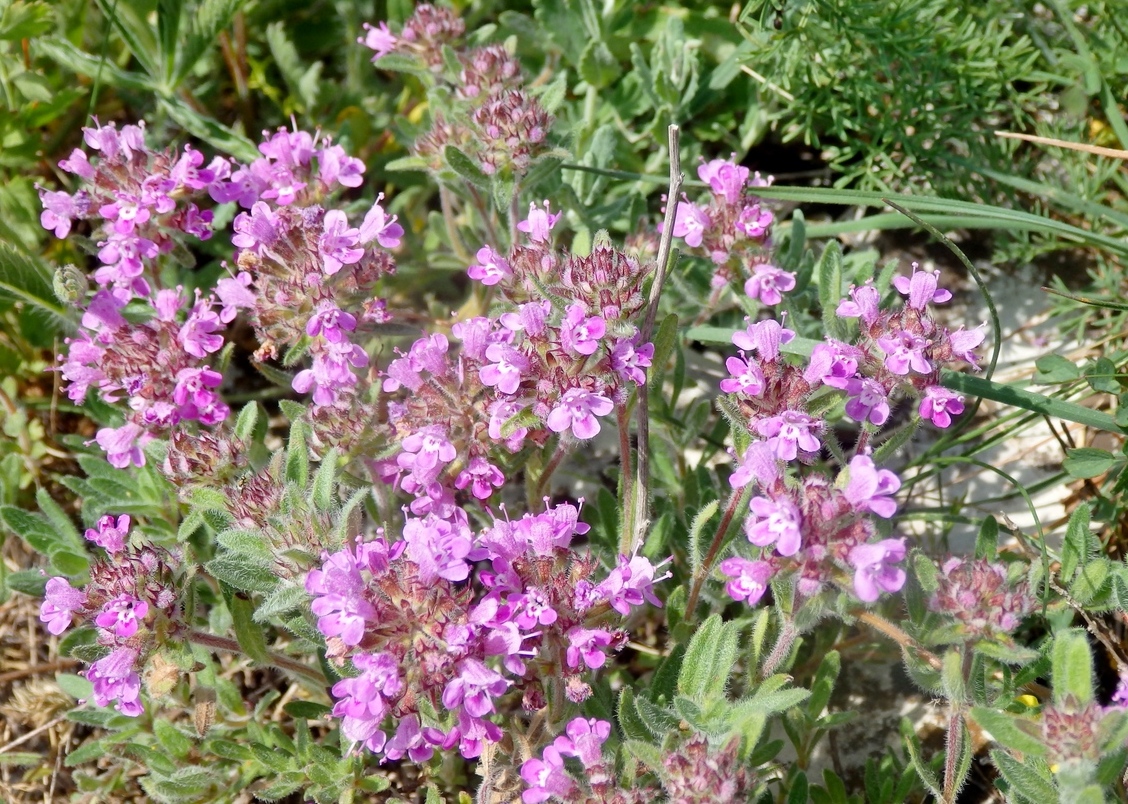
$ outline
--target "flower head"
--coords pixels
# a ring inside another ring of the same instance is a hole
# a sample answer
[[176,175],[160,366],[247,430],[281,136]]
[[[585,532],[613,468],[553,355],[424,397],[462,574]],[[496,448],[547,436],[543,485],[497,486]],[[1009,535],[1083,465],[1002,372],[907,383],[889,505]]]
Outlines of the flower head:
[[904,539],[887,539],[876,543],[859,545],[853,548],[849,555],[849,562],[855,568],[854,581],[854,588],[858,598],[867,603],[875,602],[882,592],[894,593],[900,590],[905,583],[906,574],[903,568],[892,566],[904,559],[906,552]]

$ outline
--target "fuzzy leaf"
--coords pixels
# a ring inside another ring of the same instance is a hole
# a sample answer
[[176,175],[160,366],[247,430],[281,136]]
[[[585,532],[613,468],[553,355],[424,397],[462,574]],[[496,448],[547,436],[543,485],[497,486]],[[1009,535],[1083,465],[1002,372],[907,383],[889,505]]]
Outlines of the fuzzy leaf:
[[1068,629],[1055,634],[1052,652],[1052,671],[1054,702],[1062,706],[1067,696],[1073,696],[1077,705],[1086,706],[1093,699],[1093,669],[1091,648],[1085,631],[1080,629]]
[[1041,772],[1045,764],[1017,760],[1005,751],[997,749],[990,751],[991,759],[1013,791],[1031,801],[1042,804],[1059,800],[1051,777]]
[[1062,465],[1064,470],[1072,477],[1084,479],[1096,478],[1108,472],[1117,462],[1117,458],[1107,451],[1102,449],[1089,447],[1067,449],[1067,455]]
[[20,303],[27,310],[40,317],[43,325],[60,332],[70,332],[74,330],[75,322],[73,313],[61,305],[56,298],[53,289],[53,272],[46,262],[38,257],[24,252],[10,243],[0,240],[0,302]]
[[689,643],[678,681],[678,692],[702,706],[708,706],[724,700],[724,694],[729,674],[736,659],[739,635],[742,625],[739,621],[722,623],[720,616],[715,614],[703,623]]
[[481,169],[478,164],[462,151],[453,145],[447,145],[444,151],[444,157],[448,165],[461,177],[480,189],[489,190],[491,182],[489,178]]

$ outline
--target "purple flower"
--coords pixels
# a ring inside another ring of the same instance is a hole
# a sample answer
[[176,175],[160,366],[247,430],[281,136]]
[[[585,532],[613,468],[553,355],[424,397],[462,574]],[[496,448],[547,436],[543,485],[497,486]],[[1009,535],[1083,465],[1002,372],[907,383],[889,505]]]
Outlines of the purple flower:
[[523,763],[520,770],[521,777],[528,786],[522,793],[522,804],[539,804],[553,798],[565,801],[570,799],[575,787],[564,766],[564,759],[556,745],[547,745],[542,753],[543,759],[531,758]]
[[361,186],[365,169],[364,162],[348,155],[340,145],[328,145],[317,152],[319,178],[326,186],[330,186],[335,182],[347,187],[353,188]]
[[377,28],[368,23],[364,23],[365,36],[358,38],[358,42],[374,51],[373,62],[393,51],[398,40],[390,31],[386,22],[380,22]]
[[771,566],[763,561],[755,561],[739,557],[731,557],[721,562],[720,571],[731,578],[725,585],[726,593],[735,601],[746,601],[749,606],[755,606],[765,593],[773,573]]
[[528,218],[518,223],[517,228],[522,232],[527,233],[531,241],[547,243],[550,237],[550,232],[563,213],[552,214],[550,208],[549,201],[545,200],[542,209],[537,208],[534,203],[530,203]]
[[704,209],[688,201],[682,201],[677,204],[675,220],[672,234],[676,237],[682,237],[688,246],[697,248],[701,245],[704,233],[711,225],[711,221]]
[[127,594],[121,594],[106,603],[93,622],[100,627],[113,631],[114,635],[120,639],[126,639],[134,635],[138,629],[139,621],[143,621],[148,612],[148,604],[144,601]]
[[905,570],[891,565],[903,560],[906,552],[904,539],[887,539],[877,543],[856,545],[849,553],[849,563],[855,568],[854,588],[859,599],[868,603],[876,601],[882,592],[895,593],[901,589],[906,579]]
[[333,715],[342,719],[342,733],[352,746],[359,744],[374,752],[380,752],[384,747],[387,737],[379,728],[390,708],[389,700],[398,696],[403,687],[396,660],[388,653],[358,654],[352,657],[353,665],[362,672],[358,677],[341,679],[332,688],[332,694],[337,700],[332,711]]
[[212,311],[210,302],[198,301],[178,333],[178,339],[186,352],[194,357],[202,358],[222,348],[224,340],[222,336],[213,333],[223,328],[222,323],[216,313]]
[[122,552],[131,524],[131,517],[127,515],[120,515],[115,522],[113,515],[105,515],[98,520],[97,529],[86,529],[85,538],[101,547],[111,554]]
[[761,359],[765,361],[774,361],[779,357],[781,345],[789,342],[794,339],[796,332],[783,327],[781,323],[773,319],[766,319],[749,324],[745,330],[735,332],[731,337],[732,343],[740,349],[750,352],[758,352]]
[[424,731],[421,727],[418,715],[410,714],[400,719],[395,734],[384,748],[384,757],[391,761],[399,760],[406,754],[412,762],[423,763],[430,759],[434,752],[433,747],[427,742]]
[[600,629],[587,629],[576,626],[567,631],[568,645],[566,652],[566,663],[569,668],[577,669],[585,665],[590,669],[599,669],[606,661],[605,648],[612,644],[613,636],[610,632]]
[[662,604],[654,595],[653,583],[672,576],[669,572],[656,580],[654,576],[657,569],[646,557],[636,555],[629,558],[624,555],[620,555],[616,566],[602,582],[597,585],[593,591],[595,596],[608,602],[611,607],[624,617],[629,615],[632,606],[640,606],[647,602],[660,608]]
[[738,466],[729,479],[730,485],[734,488],[742,488],[753,480],[757,481],[761,488],[768,488],[780,478],[779,462],[774,453],[765,441],[754,441],[748,447],[741,458],[737,462]]
[[570,428],[574,437],[583,440],[591,438],[598,434],[601,428],[596,417],[609,414],[614,408],[613,402],[608,398],[580,387],[572,387],[565,391],[557,404],[550,412],[546,424],[551,431],[560,433]]
[[[610,736],[611,726],[609,721],[592,718],[575,717],[566,726],[567,741],[570,745],[567,753],[578,758],[585,768],[590,768],[602,762],[602,746]],[[562,742],[558,738],[554,745]]]
[[359,243],[366,244],[375,239],[383,248],[390,249],[399,247],[400,239],[404,233],[403,227],[397,223],[398,216],[388,216],[380,203],[384,196],[380,193],[372,207],[366,215],[359,230]]
[[919,411],[922,418],[932,421],[937,427],[946,428],[951,424],[952,416],[957,416],[963,412],[965,408],[962,397],[958,394],[940,386],[929,386],[925,390],[919,406]]
[[915,262],[912,265],[912,278],[901,275],[897,276],[893,279],[893,284],[901,294],[908,297],[908,307],[922,312],[929,303],[943,303],[949,301],[952,297],[952,293],[945,289],[938,289],[938,272],[919,270],[919,264]]
[[820,443],[812,431],[821,431],[822,423],[813,417],[798,411],[786,410],[777,416],[760,420],[753,427],[755,432],[765,438],[767,444],[778,459],[786,461],[795,460],[799,450],[810,453],[819,451]]
[[430,584],[440,577],[453,582],[462,581],[469,577],[473,548],[473,535],[464,523],[452,523],[432,515],[422,519],[409,518],[405,524],[403,534],[407,547],[405,553],[419,568],[420,578],[424,584]]
[[985,325],[981,325],[970,331],[962,328],[953,332],[947,332],[947,336],[953,357],[965,361],[978,371],[977,357],[972,350],[978,347],[985,338]]
[[472,717],[481,718],[495,711],[493,699],[504,694],[510,685],[509,681],[477,659],[467,658],[460,663],[458,673],[446,686],[442,694],[442,702],[448,709],[453,710],[460,706]]
[[886,354],[884,365],[892,373],[903,376],[909,374],[911,370],[923,374],[930,374],[934,368],[923,352],[931,346],[930,340],[906,331],[900,331],[877,339],[877,344]]
[[382,387],[386,393],[392,393],[404,386],[415,392],[422,386],[423,380],[420,372],[427,371],[436,376],[442,376],[447,370],[446,355],[450,344],[442,333],[435,333],[429,336],[419,339],[413,343],[407,354],[390,361]]
[[138,658],[138,652],[128,648],[119,648],[91,665],[86,672],[86,676],[93,686],[93,698],[98,706],[104,707],[114,700],[118,702],[115,708],[123,715],[135,717],[141,714],[143,710],[140,700],[140,678],[134,667]]
[[621,339],[614,342],[610,354],[610,363],[612,370],[616,372],[623,381],[632,381],[637,385],[643,384],[646,380],[646,374],[643,369],[650,368],[654,353],[654,343],[646,343],[641,346],[636,345],[636,338]]
[[126,306],[129,295],[129,291],[119,291],[99,290],[92,298],[82,318],[83,327],[98,333],[115,331],[127,323],[119,311]]
[[127,235],[132,233],[135,227],[143,224],[149,221],[151,214],[144,204],[144,199],[128,193],[123,193],[116,196],[113,203],[101,206],[98,211],[106,220],[113,221],[112,229],[120,234]]
[[850,299],[841,301],[836,310],[837,315],[849,318],[860,318],[865,325],[869,326],[876,322],[879,314],[880,295],[872,281],[867,281],[863,286],[857,287],[852,285],[849,292]]
[[61,169],[67,172],[78,176],[88,181],[94,180],[95,170],[83,149],[75,148],[67,159],[59,161],[58,165]]
[[238,309],[253,309],[257,302],[255,294],[249,289],[252,282],[252,278],[249,272],[242,271],[235,277],[225,277],[217,281],[215,289],[215,294],[222,306],[219,316],[220,321],[226,324],[231,322],[236,317]]
[[854,378],[847,381],[845,389],[850,396],[845,406],[845,413],[858,422],[864,422],[868,419],[873,425],[880,426],[886,422],[890,414],[890,408],[887,394],[884,387],[875,380],[868,378]]
[[357,263],[364,254],[364,248],[357,248],[359,229],[348,228],[348,222],[344,212],[337,210],[331,210],[324,215],[323,232],[318,241],[319,250],[324,262],[323,267],[325,274],[334,275],[344,266]]
[[753,276],[746,281],[744,288],[746,295],[754,299],[758,299],[764,304],[769,306],[779,304],[782,300],[782,294],[795,288],[796,279],[794,274],[767,264],[756,264],[753,269]]
[[458,476],[455,481],[455,487],[459,489],[465,489],[469,484],[472,488],[472,494],[478,499],[488,499],[492,494],[494,488],[502,488],[505,478],[501,471],[495,466],[489,463],[486,458],[479,456],[472,457],[467,466]]
[[531,587],[523,594],[509,597],[509,605],[520,606],[515,622],[518,627],[525,630],[533,629],[539,626],[548,626],[557,621],[558,615],[547,596],[542,590]]
[[349,547],[330,555],[323,555],[322,568],[309,571],[305,583],[305,590],[315,597],[310,609],[318,618],[318,628],[326,637],[339,637],[346,646],[356,646],[362,641],[367,622],[375,621],[377,617],[374,607],[364,596],[365,583],[357,560]]
[[751,239],[760,239],[766,235],[774,220],[772,212],[763,208],[758,204],[745,205],[735,223],[735,229]]
[[787,498],[772,499],[757,496],[750,500],[750,509],[757,519],[750,519],[745,522],[745,532],[750,543],[762,547],[774,544],[780,555],[791,556],[798,552],[802,543],[802,517],[798,508]]
[[233,227],[237,234],[232,239],[232,243],[238,248],[251,250],[260,255],[264,249],[269,249],[279,238],[279,218],[264,201],[255,201],[249,213],[240,213],[233,222]]
[[123,469],[131,465],[145,466],[145,456],[141,449],[141,443],[148,440],[148,434],[138,425],[134,423],[128,423],[118,428],[102,428],[96,433],[95,440],[106,453],[107,460],[112,466]]
[[731,160],[716,159],[700,165],[697,170],[700,180],[709,184],[713,193],[724,198],[727,203],[734,205],[740,201],[744,186],[749,176],[749,168],[737,165]]
[[315,355],[311,368],[298,372],[292,382],[292,388],[300,393],[305,393],[314,387],[313,402],[318,406],[331,406],[336,404],[341,391],[356,385],[358,379],[350,367],[361,368],[368,364],[368,356],[361,347],[345,341],[338,343],[327,341],[323,343],[323,350]]
[[315,313],[308,321],[305,329],[307,336],[314,337],[320,335],[330,342],[339,343],[348,341],[345,333],[355,331],[356,325],[356,318],[352,314],[342,311],[332,300],[323,300],[319,304]]
[[606,331],[605,323],[602,317],[596,316],[588,317],[582,304],[577,303],[569,306],[561,326],[560,334],[563,347],[567,350],[581,356],[588,356],[594,353],[599,347],[599,339],[603,337]]
[[489,286],[497,284],[501,281],[512,276],[512,269],[508,262],[490,246],[486,245],[479,249],[476,255],[478,263],[469,266],[467,273],[470,278],[479,281],[484,285]]
[[843,491],[844,496],[856,510],[862,511],[867,510],[883,518],[889,518],[895,513],[897,505],[892,496],[901,487],[901,482],[895,473],[887,469],[877,468],[871,457],[864,455],[856,455],[850,461],[848,471],[848,480]]
[[204,424],[213,425],[225,420],[230,410],[226,405],[222,403],[212,389],[217,388],[222,382],[222,375],[208,367],[180,369],[173,394],[173,399],[180,408],[179,413],[185,419],[198,419]]
[[87,594],[85,590],[78,590],[71,587],[67,579],[62,577],[52,577],[46,583],[44,600],[41,605],[39,619],[47,625],[47,630],[54,635],[60,635],[70,626],[74,613],[82,609],[86,603]]
[[515,394],[525,373],[529,370],[529,359],[515,348],[505,343],[492,343],[485,351],[486,360],[492,361],[479,370],[480,381],[486,386],[495,387],[504,394]]
[[758,396],[763,392],[765,385],[763,373],[756,363],[747,359],[742,351],[740,357],[730,356],[726,361],[726,366],[732,377],[720,381],[720,389],[726,393],[740,393],[750,396]]
[[803,375],[804,379],[813,386],[822,383],[835,388],[845,389],[849,381],[857,375],[858,363],[864,358],[861,350],[851,345],[829,338],[825,341],[819,343],[813,348],[809,364]]
[[67,237],[71,229],[72,219],[83,215],[86,211],[86,205],[78,195],[73,197],[63,191],[50,191],[39,188],[40,199],[44,208],[41,214],[41,225],[48,230],[53,230],[56,237],[61,239]]

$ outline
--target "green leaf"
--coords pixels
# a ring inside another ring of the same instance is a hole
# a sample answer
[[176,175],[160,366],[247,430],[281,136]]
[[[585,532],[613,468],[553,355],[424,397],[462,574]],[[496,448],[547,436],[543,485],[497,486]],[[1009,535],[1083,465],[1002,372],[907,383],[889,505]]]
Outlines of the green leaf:
[[255,611],[254,618],[257,622],[265,623],[272,617],[279,616],[304,607],[309,600],[309,595],[302,586],[289,582],[281,582],[264,600]]
[[1117,372],[1115,364],[1108,357],[1100,357],[1085,372],[1085,377],[1088,383],[1095,391],[1113,394],[1119,394],[1122,386],[1117,378]]
[[1090,538],[1090,509],[1088,505],[1080,505],[1075,509],[1068,522],[1062,548],[1061,566],[1059,573],[1060,580],[1067,584],[1071,581],[1078,567],[1090,557],[1091,553]]
[[76,700],[85,700],[90,698],[93,693],[93,684],[84,677],[75,674],[65,673],[60,673],[56,675],[56,681],[61,690]]
[[621,75],[621,69],[619,63],[605,43],[600,40],[590,40],[582,53],[578,67],[578,71],[581,78],[596,89],[603,89],[615,81]]
[[656,334],[653,338],[654,352],[651,363],[650,377],[651,389],[654,390],[654,383],[663,375],[666,365],[678,339],[678,328],[679,320],[676,314],[670,313],[663,319]]
[[161,74],[162,81],[167,88],[172,89],[172,80],[175,74],[176,59],[178,48],[178,39],[183,9],[183,0],[158,0],[157,7],[157,21]]
[[697,630],[689,643],[678,680],[678,692],[702,706],[709,706],[723,701],[729,674],[736,659],[739,635],[742,625],[739,621],[723,623],[719,615],[714,614]]
[[309,451],[307,445],[306,433],[308,426],[303,420],[292,420],[286,452],[285,471],[285,480],[295,483],[303,489],[308,485],[310,466]]
[[975,552],[975,557],[979,559],[994,560],[997,554],[999,527],[996,518],[992,515],[988,515],[983,521],[977,536]]
[[829,336],[839,339],[846,337],[846,326],[844,320],[836,312],[838,305],[842,298],[842,252],[837,240],[831,240],[824,249],[817,266],[819,304],[822,310],[824,329]]
[[[973,396],[977,396],[1017,407],[1037,413],[1082,424],[1097,429],[1120,434],[1124,433],[1113,416],[1105,412],[1091,409],[1079,404],[1034,393],[1018,387],[948,370],[941,369],[941,384],[946,388]],[[787,347],[801,339],[796,337]]]
[[1058,801],[1058,794],[1051,778],[1047,773],[1043,773],[1044,763],[1025,760],[1020,762],[1005,751],[997,749],[989,751],[991,759],[1013,791],[1032,802],[1040,804]]
[[385,167],[385,171],[394,172],[419,171],[430,171],[430,163],[425,158],[417,156],[405,156],[389,161]]
[[111,0],[97,0],[100,9],[126,43],[131,53],[149,76],[155,80],[161,76],[157,54],[158,45],[152,27],[144,17],[141,8],[130,3],[122,3]]
[[687,541],[691,575],[696,576],[700,568],[703,555],[702,535],[707,524],[716,514],[719,508],[719,500],[713,500],[702,507],[693,520],[690,527]]
[[233,131],[212,118],[207,117],[189,106],[186,102],[179,98],[166,97],[160,99],[159,105],[174,121],[190,133],[217,149],[244,161],[251,162],[260,156],[256,145],[244,136]]
[[1100,557],[1085,564],[1070,586],[1070,593],[1076,603],[1087,605],[1103,591],[1113,572],[1113,566],[1111,561],[1104,557]]
[[1076,478],[1089,479],[1099,477],[1109,471],[1117,462],[1117,458],[1107,451],[1102,449],[1089,447],[1067,449],[1067,456],[1063,462],[1062,466],[1069,475]]
[[330,714],[332,708],[326,705],[312,701],[290,701],[282,707],[292,717],[310,720],[315,720],[323,718]]
[[479,189],[490,190],[491,180],[472,159],[454,145],[447,145],[444,151],[444,158],[448,165],[460,176]]
[[203,0],[193,17],[191,31],[180,46],[176,68],[169,83],[174,90],[189,74],[203,55],[210,49],[215,47],[220,33],[230,25],[235,15],[248,0]]
[[41,319],[41,325],[63,332],[74,331],[75,319],[73,312],[61,306],[55,296],[53,288],[53,270],[39,257],[24,252],[10,243],[0,240],[0,302],[6,301],[23,304],[24,309],[31,311]]
[[153,725],[154,735],[162,748],[176,759],[185,759],[193,749],[193,742],[170,722],[164,718],[153,718]]
[[1055,634],[1051,656],[1052,663],[1053,696],[1055,704],[1064,705],[1067,696],[1072,696],[1078,706],[1086,706],[1093,699],[1093,668],[1091,651],[1086,632],[1080,629],[1068,629]]
[[245,555],[240,555],[225,553],[214,558],[206,564],[206,571],[217,579],[240,591],[270,593],[280,580],[269,565],[259,563],[251,564],[247,561]]
[[270,662],[262,627],[253,620],[254,606],[250,599],[240,594],[231,594],[227,601],[232,618],[235,635],[240,647],[246,655],[256,662],[268,666]]
[[333,447],[324,457],[314,479],[310,497],[311,502],[318,511],[328,512],[333,510],[336,487],[338,456],[337,448]]
[[15,41],[34,38],[49,30],[52,25],[52,15],[50,7],[45,2],[23,2],[23,0],[13,0],[0,14],[0,40]]
[[253,438],[255,428],[259,415],[259,407],[257,403],[252,402],[247,404],[241,409],[238,417],[235,423],[234,430],[234,435],[246,444],[250,444]]
[[1078,379],[1081,375],[1080,369],[1071,361],[1060,355],[1053,354],[1040,357],[1034,362],[1037,370],[1032,381],[1038,384],[1055,384],[1069,382]]
[[42,38],[33,40],[33,52],[55,62],[66,69],[78,74],[92,79],[98,77],[103,83],[120,88],[149,93],[157,91],[155,83],[145,75],[120,69],[112,60],[99,58],[85,53],[64,39]]

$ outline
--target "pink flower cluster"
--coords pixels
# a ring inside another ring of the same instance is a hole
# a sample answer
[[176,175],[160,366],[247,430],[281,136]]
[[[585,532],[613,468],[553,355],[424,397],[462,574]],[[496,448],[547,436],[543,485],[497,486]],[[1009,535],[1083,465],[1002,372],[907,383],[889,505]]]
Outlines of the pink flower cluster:
[[127,514],[114,518],[108,514],[84,534],[88,540],[104,549],[108,555],[92,564],[89,583],[76,590],[65,577],[54,577],[48,580],[39,618],[55,636],[68,630],[75,617],[93,624],[97,629],[97,643],[107,649],[106,655],[91,664],[85,674],[93,686],[94,702],[105,707],[115,700],[117,711],[134,717],[141,713],[139,665],[141,657],[156,647],[154,633],[175,634],[179,621],[178,595],[172,581],[172,568],[177,562],[177,556],[150,548],[133,548],[127,544],[132,520]]
[[[881,311],[878,292],[872,284],[853,289],[837,310],[840,316],[862,320],[856,345],[829,339],[815,346],[805,369],[782,359],[781,347],[796,336],[772,318],[754,322],[731,338],[741,352],[725,362],[731,376],[720,382],[721,390],[731,395],[733,414],[753,438],[731,479],[734,489],[756,482],[757,494],[751,498],[745,529],[749,543],[763,550],[758,560],[734,556],[721,563],[730,597],[756,604],[778,572],[794,573],[798,595],[811,598],[844,572],[852,573],[854,593],[864,602],[875,602],[882,592],[897,592],[905,581],[905,571],[896,566],[906,556],[903,539],[873,541],[876,531],[871,516],[889,519],[897,511],[894,496],[901,484],[894,472],[876,467],[866,451],[869,437],[890,418],[892,404],[902,395],[921,394],[920,415],[944,427],[963,409],[961,398],[938,385],[940,366],[958,359],[976,365],[972,350],[983,340],[983,329],[952,332],[934,322],[927,305],[951,299],[951,292],[938,288],[936,275],[914,267],[912,276],[894,279],[895,287],[908,298],[903,308]],[[812,463],[822,447],[826,421],[806,411],[812,393],[822,385],[844,393],[846,415],[863,424],[854,455],[836,484],[823,474],[811,471],[795,481],[787,478],[782,462]]]
[[638,343],[637,319],[644,304],[641,287],[649,268],[600,241],[586,258],[558,254],[551,246],[551,233],[560,216],[545,205],[531,205],[528,217],[517,225],[528,241],[505,256],[484,245],[468,275],[500,291],[504,310],[491,317],[477,317],[453,324],[452,333],[462,344],[456,354],[446,336],[438,333],[421,338],[387,365],[382,389],[389,393],[406,392],[401,401],[389,401],[387,418],[402,451],[373,467],[381,477],[417,497],[410,507],[416,515],[432,511],[445,518],[453,505],[455,491],[469,490],[477,499],[487,499],[504,483],[504,458],[527,444],[543,445],[554,432],[572,440],[587,440],[601,432],[601,421],[626,399],[630,385],[644,382],[654,345]]
[[625,633],[603,626],[611,609],[623,615],[644,604],[660,605],[652,592],[657,568],[641,556],[623,557],[601,582],[590,581],[598,566],[593,558],[581,558],[570,548],[573,536],[587,532],[576,507],[562,504],[517,520],[500,519],[476,534],[459,508],[446,520],[432,514],[407,517],[402,539],[390,544],[383,536],[323,555],[321,567],[308,572],[305,587],[314,597],[311,608],[328,643],[327,657],[342,665],[348,658],[357,674],[334,685],[335,708],[346,739],[390,760],[406,755],[421,762],[435,749],[458,749],[466,758],[479,756],[485,742],[498,742],[502,732],[490,719],[501,696],[520,691],[528,709],[545,706],[544,680],[550,673],[529,671],[529,664],[551,666],[576,702],[592,694],[581,673],[603,666],[607,652],[623,645]]
[[[179,288],[154,290],[155,260],[185,236],[209,239],[212,214],[182,200],[197,197],[212,186],[225,163],[219,158],[204,169],[202,154],[186,145],[182,154],[151,151],[144,142],[144,123],[117,130],[114,124],[84,128],[85,145],[98,154],[92,158],[78,148],[59,166],[79,179],[83,187],[74,194],[41,190],[43,225],[64,238],[70,230],[73,217],[92,221],[101,265],[92,275],[97,287],[90,297],[76,300],[83,311],[79,336],[68,340],[68,354],[59,357],[68,397],[80,403],[93,387],[107,403],[126,398],[129,412],[122,427],[100,429],[95,439],[115,467],[144,464],[143,443],[187,420],[211,426],[224,420],[230,411],[216,393],[223,377],[203,362],[223,345],[220,317],[214,312],[215,297],[198,295],[191,302]],[[123,311],[132,302],[128,319]]]
[[611,725],[608,721],[578,717],[571,720],[565,727],[565,734],[559,736],[543,750],[541,758],[530,758],[521,765],[520,773],[527,786],[522,795],[522,804],[537,804],[555,798],[562,801],[576,800],[577,785],[564,765],[565,757],[576,757],[583,768],[586,783],[594,789],[605,787],[614,777],[613,770],[602,756],[602,744],[610,737]]
[[953,618],[961,635],[972,639],[1001,637],[1014,631],[1036,607],[1038,602],[1026,580],[1010,581],[1006,565],[980,560],[974,560],[952,557],[942,564],[937,588],[929,602],[929,608]]
[[699,178],[710,186],[711,195],[706,203],[693,203],[684,195],[677,205],[672,235],[683,239],[688,247],[703,250],[719,268],[714,280],[714,288],[719,290],[735,280],[743,279],[745,294],[767,306],[773,306],[782,302],[783,294],[795,288],[795,275],[769,264],[767,257],[774,215],[748,191],[771,184],[771,178],[765,179],[730,160],[715,159],[698,166]]
[[[464,32],[464,23],[450,11],[427,4],[419,4],[398,35],[393,34],[385,22],[376,27],[366,24],[366,35],[357,41],[374,51],[373,62],[390,52],[422,61],[453,93],[446,111],[433,113],[431,129],[412,144],[414,154],[425,159],[433,171],[446,169],[445,153],[448,146],[456,147],[486,175],[512,176],[525,174],[540,155],[547,151],[552,118],[539,99],[522,88],[527,80],[519,61],[503,45],[489,45],[475,48],[453,47]],[[456,54],[460,69],[452,71],[443,55],[444,48]]]

